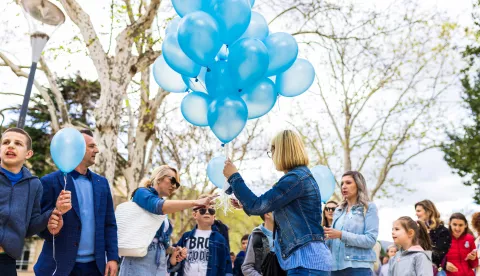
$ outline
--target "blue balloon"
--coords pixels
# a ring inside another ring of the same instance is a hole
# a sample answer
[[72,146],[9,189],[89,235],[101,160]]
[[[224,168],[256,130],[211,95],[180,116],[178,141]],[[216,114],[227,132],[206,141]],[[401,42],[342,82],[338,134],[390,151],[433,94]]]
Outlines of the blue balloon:
[[328,201],[333,194],[335,189],[336,183],[335,178],[333,174],[328,167],[322,165],[318,165],[310,169],[319,187],[321,195],[322,202],[324,202]]
[[219,156],[210,160],[207,167],[207,175],[209,179],[214,185],[220,189],[223,189],[223,186],[226,180],[224,175],[223,174],[223,170],[225,166],[226,157],[224,156]]
[[196,63],[203,66],[207,66],[214,62],[217,54],[222,46],[220,39],[219,27],[213,17],[202,11],[197,11],[187,14],[181,21],[178,30],[178,42],[184,53]]
[[164,58],[162,54],[156,60],[153,65],[153,69],[152,72],[155,80],[158,85],[165,90],[170,92],[179,93],[186,92],[187,87],[183,81],[182,76],[175,71],[169,67]]
[[267,49],[263,43],[259,39],[243,38],[230,47],[229,50],[230,50],[228,63],[232,80],[236,89],[243,89],[253,84],[264,76],[269,65],[269,58]]
[[168,65],[174,70],[180,74],[185,76],[192,77],[196,77],[200,72],[201,66],[197,64],[186,55],[179,46],[178,41],[177,32],[168,34],[162,44],[162,50],[164,58]]
[[270,61],[266,75],[269,76],[276,75],[288,69],[295,61],[297,57],[298,53],[298,45],[295,39],[289,34],[280,32],[269,35],[265,40],[265,46],[267,47]]
[[245,102],[247,106],[248,110],[248,119],[253,119],[258,118],[268,113],[274,106],[276,102],[278,94],[275,91],[275,86],[272,80],[268,78],[264,78],[253,85],[243,90],[242,91],[241,97]]
[[228,47],[225,45],[224,44],[218,53],[217,56],[217,60],[227,60],[228,58]]
[[248,118],[248,110],[244,101],[238,95],[228,95],[228,96],[216,99],[210,104],[208,112],[208,122],[211,129],[218,139],[224,143],[228,143],[238,136],[245,126]]
[[74,170],[82,161],[85,155],[86,151],[86,145],[85,140],[82,134],[77,130],[73,128],[63,128],[55,134],[51,142],[50,147],[50,152],[53,160],[57,167],[64,173],[68,173]]
[[190,90],[195,91],[203,92],[207,93],[207,91],[205,81],[206,73],[207,69],[206,67],[202,67],[200,71],[200,72],[196,78],[190,78],[186,76],[182,76],[182,78],[184,82]]
[[176,17],[172,19],[168,25],[168,26],[165,31],[165,34],[170,34],[168,33],[175,32],[175,34],[178,30],[178,27],[181,20],[181,18],[180,17]]
[[218,61],[210,67],[210,71],[207,70],[205,80],[207,90],[209,95],[213,98],[223,97],[224,96],[237,93],[237,92],[234,88],[230,75],[230,71],[227,61]]
[[210,5],[211,0],[172,0],[172,3],[175,10],[180,17],[183,17],[188,14],[192,12],[199,11],[207,11]]
[[183,98],[181,105],[181,112],[184,118],[190,123],[196,126],[202,126],[200,127],[208,126],[208,120],[207,118],[208,108],[212,100],[210,96],[205,93],[201,92],[195,92],[190,93]]
[[314,80],[315,76],[315,71],[311,63],[304,59],[299,58],[295,62],[288,70],[276,76],[275,87],[276,92],[281,95],[287,97],[292,97],[297,96],[307,91],[312,84]]
[[212,0],[210,7],[209,12],[218,23],[220,33],[221,41],[225,44],[229,45],[238,39],[245,31],[247,29],[250,22],[251,14],[251,7],[248,1],[244,0]]
[[255,2],[255,0],[249,0],[250,6],[253,7]]
[[240,38],[255,38],[263,41],[267,37],[269,33],[268,24],[264,17],[260,14],[256,12],[252,11],[250,22],[247,29]]

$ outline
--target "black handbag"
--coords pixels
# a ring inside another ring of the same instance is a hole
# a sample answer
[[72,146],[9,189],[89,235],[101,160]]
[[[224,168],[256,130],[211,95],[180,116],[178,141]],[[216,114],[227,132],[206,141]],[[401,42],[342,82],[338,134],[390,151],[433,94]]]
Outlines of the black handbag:
[[[261,269],[262,275],[263,276],[284,276],[288,275],[286,273],[280,266],[276,255],[275,252],[269,252],[262,263]],[[276,229],[276,224],[274,221],[273,238],[274,239],[275,239]]]

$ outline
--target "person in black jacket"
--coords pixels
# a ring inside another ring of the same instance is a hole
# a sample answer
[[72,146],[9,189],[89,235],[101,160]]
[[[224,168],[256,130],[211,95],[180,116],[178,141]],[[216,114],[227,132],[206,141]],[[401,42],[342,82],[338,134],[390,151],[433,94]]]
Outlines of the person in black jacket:
[[234,263],[233,274],[235,276],[243,276],[243,275],[241,267],[243,264],[245,258],[246,250],[248,242],[249,236],[248,234],[244,234],[246,235],[242,236],[241,243],[242,252],[241,250],[237,255]]
[[429,235],[432,243],[433,248],[432,253],[432,263],[438,268],[443,267],[441,268],[445,269],[443,261],[450,248],[451,242],[451,236],[448,229],[444,225],[443,221],[440,219],[440,215],[437,209],[432,201],[428,200],[424,200],[415,204],[415,208],[418,219],[424,221],[427,226],[429,231]]

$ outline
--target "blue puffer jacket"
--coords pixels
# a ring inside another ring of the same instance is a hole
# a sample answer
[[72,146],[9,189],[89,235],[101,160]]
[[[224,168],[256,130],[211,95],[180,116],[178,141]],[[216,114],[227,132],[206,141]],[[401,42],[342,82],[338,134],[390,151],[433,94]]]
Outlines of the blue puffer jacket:
[[0,245],[8,255],[17,259],[21,257],[25,237],[39,233],[47,227],[48,220],[53,209],[41,214],[41,202],[43,191],[42,185],[38,177],[32,176],[29,170],[23,166],[22,171],[23,175],[22,179],[13,186],[5,174],[0,169]]
[[324,233],[321,223],[322,218],[321,197],[319,188],[309,169],[304,166],[299,166],[286,173],[269,191],[258,197],[247,187],[239,173],[232,174],[228,181],[231,186],[225,193],[231,194],[232,190],[235,195],[242,204],[245,212],[250,215],[261,215],[273,211],[276,225],[276,237],[275,241],[280,245],[283,260],[288,258],[294,251],[310,242],[317,241],[324,241]]

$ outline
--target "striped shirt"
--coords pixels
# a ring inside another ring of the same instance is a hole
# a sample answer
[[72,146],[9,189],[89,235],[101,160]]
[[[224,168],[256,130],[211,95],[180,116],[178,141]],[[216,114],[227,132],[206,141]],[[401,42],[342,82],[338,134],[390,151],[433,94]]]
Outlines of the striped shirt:
[[324,271],[331,271],[332,257],[330,251],[324,242],[318,241],[314,242],[310,242],[304,246],[300,248],[295,251],[286,259],[281,258],[281,251],[280,247],[278,243],[274,241],[275,251],[278,260],[281,267],[285,271],[301,267],[308,269]]

